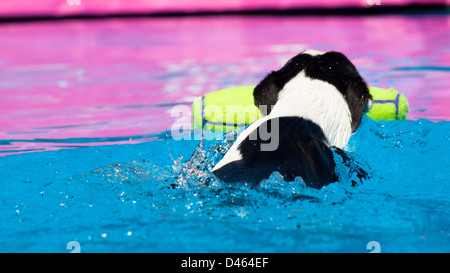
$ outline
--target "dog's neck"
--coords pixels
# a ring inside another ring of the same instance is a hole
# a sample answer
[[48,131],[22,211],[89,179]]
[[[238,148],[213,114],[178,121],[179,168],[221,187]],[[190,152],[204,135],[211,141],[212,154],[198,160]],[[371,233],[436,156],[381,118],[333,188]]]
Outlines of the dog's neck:
[[301,117],[312,121],[321,127],[331,146],[342,148],[347,145],[352,132],[351,127],[352,119],[350,110],[346,101],[340,92],[332,85],[324,81],[313,79],[306,77],[304,71],[302,71],[285,85],[278,95],[278,100],[269,115],[270,117],[295,116]]

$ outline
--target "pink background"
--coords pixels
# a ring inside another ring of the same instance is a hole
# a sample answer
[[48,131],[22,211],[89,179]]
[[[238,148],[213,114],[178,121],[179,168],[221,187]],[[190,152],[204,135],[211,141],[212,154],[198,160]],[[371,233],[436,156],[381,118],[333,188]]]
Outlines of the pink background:
[[[408,98],[410,107],[408,120],[427,119],[434,121],[450,120],[449,91],[450,48],[449,43],[450,31],[449,16],[444,14],[410,15],[391,15],[377,16],[201,16],[146,18],[111,18],[100,20],[83,20],[8,22],[0,24],[0,156],[30,151],[41,151],[84,146],[142,142],[157,137],[170,129],[175,120],[169,113],[175,104],[190,104],[195,96],[228,87],[243,85],[255,85],[271,70],[278,69],[290,58],[305,49],[336,50],[346,54],[356,66],[370,86],[385,88],[394,87]],[[81,6],[68,6],[66,0],[54,1],[19,1],[4,0],[0,6],[0,14],[16,15],[33,14],[68,14],[76,10],[88,12],[106,12],[124,11],[122,1],[81,1]],[[261,7],[263,3],[284,7],[305,2],[301,1],[260,1],[230,1],[216,0],[214,8]],[[130,1],[127,10],[132,11],[161,10],[163,6],[169,9],[176,8],[173,1]],[[336,5],[366,3],[362,1],[341,0],[330,2]],[[198,5],[188,6],[190,11],[209,8],[198,1]],[[392,3],[404,4],[408,1],[382,1],[382,5]],[[316,5],[324,5],[329,1],[316,1]],[[189,1],[178,1],[180,8]]]
[[[105,15],[112,14],[141,13],[182,12],[193,12],[210,11],[214,12],[268,9],[311,8],[361,7],[368,7],[377,5],[378,3],[382,6],[417,4],[450,4],[450,0],[317,0],[313,1],[307,0],[200,0],[2,0],[0,6],[0,17],[56,16],[79,15]],[[79,5],[73,4],[79,1]]]

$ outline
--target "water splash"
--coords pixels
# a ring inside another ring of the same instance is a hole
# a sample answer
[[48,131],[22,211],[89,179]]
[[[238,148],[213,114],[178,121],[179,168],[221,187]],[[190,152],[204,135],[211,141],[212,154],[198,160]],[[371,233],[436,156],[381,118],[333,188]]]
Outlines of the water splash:
[[179,160],[174,160],[174,170],[177,170],[176,181],[177,186],[186,189],[202,189],[206,187],[220,187],[223,183],[216,179],[212,172],[214,166],[226,153],[236,139],[238,134],[238,130],[224,133],[224,137],[220,137],[223,140],[213,141],[208,148],[204,148],[206,140],[202,138],[189,160],[188,160],[182,164]]

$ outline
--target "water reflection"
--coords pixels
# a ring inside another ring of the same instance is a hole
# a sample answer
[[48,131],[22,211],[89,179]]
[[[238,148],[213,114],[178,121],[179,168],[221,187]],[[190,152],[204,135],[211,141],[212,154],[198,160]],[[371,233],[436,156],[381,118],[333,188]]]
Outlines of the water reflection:
[[0,155],[22,152],[58,149],[66,147],[145,141],[159,137],[175,121],[170,115],[170,108],[178,103],[189,104],[194,96],[231,86],[256,84],[266,74],[303,49],[338,50],[349,56],[371,86],[387,87],[393,86],[408,97],[410,104],[409,119],[450,120],[448,88],[449,84],[450,55],[448,15],[390,16],[319,17],[235,16],[137,19],[73,20],[54,22],[9,23],[0,25],[0,116]]

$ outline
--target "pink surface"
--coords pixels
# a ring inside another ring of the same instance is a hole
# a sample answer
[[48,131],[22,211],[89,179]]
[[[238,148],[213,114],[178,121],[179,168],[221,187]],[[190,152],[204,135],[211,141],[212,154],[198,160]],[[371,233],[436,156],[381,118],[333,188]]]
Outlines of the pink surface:
[[267,9],[310,8],[364,7],[418,4],[450,4],[450,0],[317,0],[313,1],[307,0],[216,0],[212,1],[196,0],[135,0],[131,1],[121,0],[38,0],[3,0],[0,6],[0,17],[55,16],[79,15],[92,14],[98,15],[136,13],[184,12],[194,12],[209,11],[216,12]]
[[242,85],[256,85],[265,74],[280,67],[290,58],[306,48],[342,51],[353,61],[369,85],[385,88],[394,87],[406,96],[411,104],[408,119],[450,120],[450,96],[448,90],[450,84],[449,15],[398,16],[392,15],[369,17],[240,17],[236,16],[136,19],[80,20],[0,24],[0,155],[38,149],[49,150],[65,147],[118,143],[134,143],[146,140],[171,128],[175,120],[169,115],[173,105],[192,102],[194,96],[227,87]]

